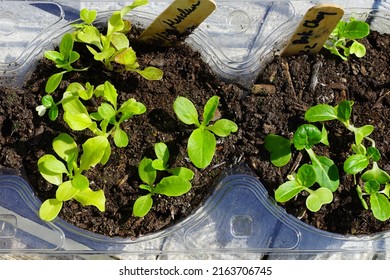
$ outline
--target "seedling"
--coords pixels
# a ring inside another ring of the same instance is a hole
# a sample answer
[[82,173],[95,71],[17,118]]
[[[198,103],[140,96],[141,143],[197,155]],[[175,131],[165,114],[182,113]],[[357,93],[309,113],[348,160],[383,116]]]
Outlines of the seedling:
[[55,50],[45,52],[44,55],[46,58],[54,62],[57,68],[64,69],[62,72],[56,73],[49,77],[45,87],[45,91],[49,94],[55,91],[61,82],[64,74],[73,71],[85,71],[89,68],[84,68],[80,69],[74,68],[71,64],[77,61],[80,57],[79,53],[73,50],[74,42],[72,34],[65,34],[62,39],[59,46],[59,51],[53,51]]
[[108,21],[107,32],[105,35],[100,32],[98,28],[93,25],[97,14],[95,10],[82,9],[80,13],[80,17],[84,22],[80,24],[74,24],[76,30],[73,34],[76,41],[87,44],[87,48],[93,55],[95,60],[102,62],[109,71],[114,70],[113,61],[123,66],[126,71],[131,71],[136,72],[146,79],[151,80],[160,80],[164,73],[159,69],[151,66],[141,70],[137,61],[137,57],[135,52],[130,45],[129,39],[125,36],[131,29],[131,22],[123,19],[123,17],[129,12],[139,6],[147,4],[148,0],[136,0],[130,5],[125,7],[119,11],[114,12]]
[[[315,154],[313,147],[320,143],[328,145],[327,134],[325,130],[319,130],[316,126],[309,124],[304,124],[299,127],[294,134],[292,141],[277,135],[269,134],[265,139],[265,147],[271,154],[271,162],[277,166],[282,166],[288,163],[291,157],[291,144],[298,150],[305,150],[311,159],[312,165],[306,164],[300,167],[297,174],[292,174],[288,176],[289,180],[280,186],[275,192],[275,199],[279,202],[285,202],[291,199],[304,190],[309,193],[306,201],[306,205],[308,209],[314,212],[318,211],[323,204],[329,204],[333,199],[333,193],[339,185],[339,177],[337,168],[332,160],[324,156],[319,156]],[[317,182],[320,187],[314,190],[310,188]]]
[[[48,199],[40,206],[39,215],[42,220],[50,221],[56,218],[62,208],[64,201],[74,199],[82,204],[83,206],[90,205],[96,206],[101,211],[105,211],[105,198],[103,190],[93,191],[89,186],[89,179],[82,173],[99,163],[104,164],[106,163],[110,155],[109,143],[106,137],[98,136],[88,139],[82,146],[83,152],[79,161],[79,155],[78,146],[70,135],[62,133],[53,140],[52,145],[55,152],[60,159],[53,155],[49,154],[42,156],[38,161],[38,167],[39,171],[45,180],[54,185],[58,186],[55,198]],[[67,178],[66,182],[63,178]]]
[[370,29],[369,25],[365,22],[356,20],[351,17],[349,22],[341,20],[331,34],[328,40],[324,43],[324,48],[328,49],[333,54],[338,56],[344,60],[347,60],[350,55],[353,54],[360,58],[364,56],[366,52],[366,47],[356,40],[364,38],[369,35]]
[[[157,159],[153,160],[146,157],[142,159],[138,167],[138,172],[141,179],[145,184],[141,184],[140,188],[150,192],[147,194],[139,197],[135,202],[133,208],[133,214],[137,217],[143,217],[149,212],[153,204],[153,195],[159,194],[172,197],[173,196],[179,196],[188,192],[191,188],[191,181],[194,175],[194,174],[190,169],[183,167],[169,169],[167,165],[169,158],[169,151],[165,143],[157,143],[155,146],[155,151]],[[160,182],[156,184],[155,183],[157,175],[157,171],[166,171],[174,175],[162,178]]]
[[187,148],[189,157],[194,165],[199,168],[206,168],[211,162],[215,153],[216,147],[216,140],[215,135],[221,137],[225,137],[238,130],[237,125],[232,121],[225,119],[218,119],[213,125],[209,125],[215,115],[219,102],[219,97],[214,96],[209,99],[204,107],[203,117],[203,121],[200,123],[198,112],[193,103],[188,99],[184,97],[178,97],[174,103],[174,110],[179,120],[188,125],[194,125],[197,127],[191,134],[188,140]]
[[[375,128],[371,125],[365,125],[361,127],[355,127],[350,121],[353,103],[352,101],[342,101],[335,107],[325,104],[316,105],[308,109],[305,114],[305,120],[312,122],[323,122],[336,120],[343,124],[350,132],[354,133],[355,142],[350,146],[352,154],[346,159],[343,165],[344,172],[353,175],[359,197],[365,209],[369,208],[364,197],[369,195],[370,207],[375,218],[384,221],[390,218],[390,204],[389,200],[390,180],[389,174],[379,167],[378,163],[381,157],[379,150],[375,146],[375,141],[369,137]],[[303,190],[308,192],[309,196],[306,202],[308,209],[315,212],[319,210],[321,205],[333,201],[328,191],[320,190],[326,188],[333,192],[337,189],[339,182],[337,169],[332,160],[322,156],[315,156],[311,146],[321,142],[328,145],[327,132],[323,124],[322,131],[312,124],[304,124],[297,129],[292,141],[276,135],[267,135],[265,142],[265,147],[270,153],[271,162],[277,166],[283,166],[288,163],[291,157],[290,147],[293,143],[296,149],[305,149],[308,153],[312,162],[313,169],[309,168],[310,165],[305,165],[300,168],[297,175],[293,174],[288,176],[289,181],[281,185],[275,192],[275,199],[279,202],[286,202],[294,197]],[[310,188],[313,184],[313,178],[321,186],[315,191],[319,191],[312,199],[313,192]],[[364,184],[363,188],[358,184],[357,175]],[[365,142],[371,143],[369,147],[364,146]]]
[[[62,99],[56,103],[51,96],[45,96],[42,100],[42,105],[37,107],[38,115],[43,115],[48,108],[49,110],[49,116],[53,121],[58,115],[58,106],[61,104],[64,110],[64,120],[72,130],[79,131],[89,128],[95,135],[107,137],[112,136],[117,147],[127,147],[129,140],[127,134],[121,128],[121,124],[136,115],[142,114],[146,111],[146,107],[141,103],[132,98],[123,103],[119,108],[117,102],[118,94],[115,88],[110,82],[106,81],[105,83],[96,87],[96,89],[91,85],[88,82],[85,87],[79,83],[73,83],[69,85],[63,95]],[[96,112],[89,113],[87,107],[83,104],[82,100],[89,100],[94,96],[103,98],[104,102],[101,103]]]
[[184,167],[180,167],[168,168],[168,160],[169,162],[170,154],[167,146],[165,143],[159,142],[161,143],[156,143],[154,149],[157,159],[153,160],[152,165],[153,168],[158,171],[165,171],[172,174],[183,178],[189,181],[193,179],[194,173],[189,169]]
[[[93,205],[103,212],[105,200],[103,191],[94,191],[89,188],[89,180],[81,173],[99,164],[106,164],[111,154],[111,147],[107,137],[112,136],[117,147],[124,147],[128,145],[128,135],[119,127],[122,123],[135,115],[144,113],[146,110],[145,106],[134,99],[129,99],[118,108],[117,100],[118,94],[112,83],[107,82],[95,88],[87,83],[85,87],[78,83],[70,84],[59,102],[55,103],[52,97],[48,95],[43,98],[41,105],[37,109],[41,116],[49,108],[49,117],[55,119],[58,114],[58,107],[61,103],[64,110],[64,121],[75,131],[90,129],[96,136],[90,138],[82,145],[83,151],[78,165],[78,146],[68,134],[61,134],[53,140],[53,148],[60,160],[50,154],[42,156],[38,162],[38,168],[41,174],[48,182],[58,186],[55,198],[48,199],[42,204],[39,214],[42,219],[48,221],[53,220],[58,214],[62,208],[64,201],[74,199],[84,205]],[[90,114],[81,100],[89,100],[94,96],[99,97],[104,100],[94,113]],[[68,180],[63,182],[64,174]]]
[[[344,161],[343,169],[346,173],[354,176],[355,184],[357,184],[357,192],[362,201],[363,206],[368,210],[368,206],[362,196],[370,196],[370,206],[374,216],[379,220],[384,221],[390,218],[389,186],[390,178],[389,174],[379,167],[378,163],[381,157],[380,151],[376,147],[375,141],[370,136],[374,129],[373,125],[365,125],[361,127],[355,127],[350,120],[352,111],[353,101],[342,101],[338,106],[334,107],[324,104],[318,105],[311,108],[305,113],[305,119],[311,122],[320,122],[332,120],[337,120],[343,124],[346,128],[354,134],[355,141],[352,145],[352,154]],[[357,183],[356,175],[359,175],[364,184],[363,189]],[[364,140],[371,144],[368,148],[364,144]],[[370,169],[367,168],[371,165]]]

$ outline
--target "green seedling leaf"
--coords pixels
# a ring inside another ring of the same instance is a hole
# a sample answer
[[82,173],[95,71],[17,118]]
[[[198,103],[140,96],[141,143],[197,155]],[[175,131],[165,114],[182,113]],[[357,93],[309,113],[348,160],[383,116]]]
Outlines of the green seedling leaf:
[[324,156],[316,156],[310,150],[309,154],[312,161],[312,165],[315,171],[316,175],[316,180],[318,184],[322,187],[327,188],[333,192],[338,188],[339,184],[339,175],[337,167],[332,160]]
[[[115,62],[124,65],[134,65],[137,63],[137,59],[136,52],[130,47],[128,48],[127,48],[123,51],[117,55],[115,57]],[[135,66],[134,68],[136,68]]]
[[309,121],[310,122],[321,122],[326,121],[333,120],[337,119],[337,112],[335,108],[329,105],[325,104],[319,104],[308,109],[305,114],[305,120]]
[[168,148],[166,144],[162,142],[155,144],[154,149],[156,155],[158,159],[160,159],[165,163],[167,163],[169,159],[170,154]]
[[143,217],[148,214],[153,204],[152,194],[149,193],[149,194],[142,196],[141,196],[138,198],[136,200],[133,207],[133,215],[137,217]]
[[175,114],[176,114],[179,119],[179,120],[188,125],[190,125],[194,124],[198,126],[200,126],[200,124],[198,118],[198,112],[195,107],[193,103],[188,99],[184,97],[179,96],[174,102],[174,106],[173,104]]
[[376,193],[370,195],[370,206],[373,214],[375,218],[381,221],[385,221],[389,219],[390,217],[390,203],[387,197],[382,194]]
[[154,81],[161,80],[163,77],[163,71],[155,67],[151,66],[147,67],[142,70],[138,69],[134,69],[134,71],[141,75],[144,78],[148,80],[152,80]]
[[327,146],[329,146],[328,133],[328,132],[323,124],[321,132],[322,134],[321,140],[320,142]]
[[113,85],[109,82],[107,80],[104,84],[104,93],[103,97],[114,106],[114,109],[118,108],[117,107],[117,100],[118,96],[117,91]]
[[368,170],[362,174],[361,179],[365,182],[369,181],[370,180],[374,180],[380,183],[381,184],[385,184],[389,182],[390,181],[390,177],[388,173],[378,167],[374,162],[373,167],[371,170]]
[[153,193],[160,194],[172,197],[173,196],[179,196],[184,194],[188,192],[191,188],[191,183],[187,180],[181,177],[177,176],[168,176],[170,177],[165,177],[157,184],[153,190]]
[[50,76],[47,82],[46,83],[45,88],[45,92],[49,94],[54,92],[57,89],[63,78],[63,75],[67,72],[65,71],[57,73],[56,73]]
[[47,108],[49,108],[53,106],[53,104],[55,104],[53,97],[50,95],[45,95],[44,97],[43,95],[41,102],[42,102],[42,106],[43,105]]
[[47,169],[45,162],[48,160],[49,162],[54,159],[56,159],[54,156],[50,155],[43,155],[38,161],[38,169],[43,178],[50,183],[58,186],[59,185],[63,182],[63,173],[54,172]]
[[[86,26],[76,34],[76,39],[79,41],[84,43],[93,45],[99,48],[100,50],[103,49],[101,42],[101,35],[99,31],[96,27],[92,26]],[[94,49],[87,46],[87,47],[90,51],[92,50],[96,53],[90,52],[93,54],[97,53]]]
[[104,158],[105,152],[107,148],[107,146],[110,146],[109,142],[106,137],[102,136],[95,136],[95,137],[88,139],[82,146],[83,150],[83,154],[81,155],[80,162],[80,169],[83,170],[87,170],[91,167],[93,167],[99,163],[101,163]]
[[129,41],[126,35],[122,33],[113,33],[111,38],[111,42],[112,44],[118,51],[129,48]]
[[175,168],[169,169],[169,172],[174,175],[184,178],[184,179],[189,181],[193,179],[194,176],[194,172],[191,170],[187,168],[183,167],[177,167]]
[[62,60],[67,61],[68,61],[73,50],[73,47],[74,43],[73,36],[70,34],[68,33],[63,36],[59,46],[60,53],[63,55],[64,59]]
[[351,46],[350,49],[350,54],[354,54],[356,57],[360,58],[364,57],[366,53],[366,49],[364,45],[356,41],[354,41]]
[[74,199],[79,202],[84,206],[88,206],[91,205],[96,207],[102,212],[106,211],[105,210],[105,200],[106,202],[105,196],[103,190],[94,191],[89,188],[83,189],[85,190],[80,191],[75,195]]
[[57,64],[59,63],[63,63],[64,59],[64,57],[62,53],[55,51],[47,51],[44,53],[44,57],[52,61]]
[[365,137],[369,136],[373,131],[374,129],[375,128],[371,125],[366,125],[364,126],[359,128],[355,128],[354,132],[355,134],[355,141],[357,145],[360,145]]
[[373,147],[369,147],[367,150],[367,156],[371,157],[373,161],[377,162],[381,159],[381,155],[379,150],[377,148]]
[[373,194],[378,192],[380,188],[380,183],[375,180],[370,179],[372,180],[367,181],[364,186],[365,191],[369,194]]
[[152,186],[147,185],[143,184],[142,183],[139,187],[141,188],[139,189],[142,189],[152,193]]
[[286,139],[280,136],[272,134],[270,134],[266,136],[265,141],[265,146],[266,150],[270,153],[270,157],[271,161],[275,166],[280,167],[286,165],[290,160],[292,155],[291,150],[291,146],[292,142],[288,139]]
[[127,135],[125,131],[124,131],[118,127],[117,127],[114,132],[114,142],[117,147],[122,148],[128,146],[129,140]]
[[299,150],[305,149],[309,149],[316,144],[320,143],[322,139],[322,133],[316,126],[309,124],[305,124],[298,127],[298,128],[294,134],[293,138],[293,142],[296,149]]
[[[115,50],[114,48],[110,48],[101,52],[96,52],[94,55],[94,59],[98,61],[109,61],[111,57],[115,54]],[[92,53],[91,49],[93,48],[89,48]],[[113,69],[108,69],[111,70]]]
[[140,163],[138,167],[138,173],[142,181],[146,183],[147,185],[152,186],[154,183],[156,179],[157,173],[155,169],[153,168],[152,163],[154,161],[148,158],[143,158]]
[[336,107],[337,113],[337,117],[340,121],[344,123],[349,121],[352,111],[353,102],[344,100],[345,101],[341,101],[339,105]]
[[82,114],[72,114],[71,111],[65,111],[64,114],[64,119],[71,129],[77,131],[81,131],[87,128],[88,128],[94,123],[88,114],[80,113]]
[[40,208],[39,213],[40,218],[45,221],[51,221],[55,219],[58,215],[63,206],[63,202],[56,199],[46,199],[48,200],[44,201]]
[[71,181],[67,181],[59,185],[59,186],[56,192],[56,199],[59,201],[67,201],[73,198],[79,191],[77,188],[74,188]]
[[52,145],[54,150],[58,156],[66,162],[68,163],[75,158],[78,158],[78,148],[76,143],[71,136],[65,133],[62,133],[59,135],[53,140]]
[[118,113],[122,113],[122,116],[120,122],[121,122],[135,115],[139,115],[144,113],[146,112],[146,108],[144,104],[141,103],[136,101],[135,99],[131,98],[126,101],[121,105],[119,111],[118,109]]
[[120,12],[114,12],[110,18],[108,24],[107,35],[108,37],[112,35],[115,32],[122,31],[125,26],[125,25]]
[[[90,85],[91,84],[87,82],[85,88],[81,85],[80,85],[81,87],[77,92],[81,99],[82,98],[83,100],[87,100],[91,99],[94,93],[94,86]],[[68,89],[66,90],[69,90],[69,86]]]
[[44,170],[50,172],[54,174],[67,174],[68,172],[63,162],[60,161],[52,155],[45,155],[38,160],[38,165],[40,165],[41,164]]
[[366,169],[369,164],[369,160],[367,156],[360,154],[357,154],[350,156],[344,163],[343,167],[344,171],[348,174],[357,174]]
[[152,164],[153,168],[162,171],[167,169],[167,165],[169,158],[170,154],[167,146],[165,143],[159,142],[161,143],[156,143],[154,147],[154,150],[157,157],[157,160],[154,160]]
[[89,186],[89,181],[87,177],[81,174],[77,174],[72,178],[71,182],[73,187],[80,191],[87,189]]
[[165,165],[164,161],[160,159],[154,159],[152,163],[152,167],[157,170],[162,171],[166,170],[168,168]]
[[308,188],[309,188],[314,185],[314,184],[316,181],[316,174],[315,170],[312,165],[307,164],[303,164],[298,170],[297,177],[296,175],[296,180],[299,184]]
[[71,129],[78,131],[83,130],[89,127],[94,123],[90,117],[87,110],[80,100],[76,98],[71,98],[72,96],[70,92],[65,92],[63,99],[64,100],[62,104],[64,111],[64,118],[65,122],[69,125]]
[[367,154],[367,150],[365,146],[361,144],[357,145],[356,144],[352,144],[351,148],[354,153],[359,154],[365,155]]
[[80,12],[80,17],[84,22],[88,24],[92,24],[95,20],[97,15],[97,11],[95,10],[89,10],[85,8],[83,8]]
[[382,191],[384,195],[385,194],[389,199],[390,197],[390,184],[388,183],[386,183],[385,186],[384,190]]
[[353,20],[348,23],[344,28],[341,35],[343,37],[345,37],[351,40],[361,39],[367,36],[370,32],[369,24],[365,23],[367,22]]
[[214,116],[219,103],[219,98],[218,96],[214,96],[209,99],[204,107],[203,117],[203,121],[202,124],[205,128],[213,118]]
[[[68,92],[75,96],[77,96],[80,94],[78,93],[85,90],[85,89],[83,85],[77,82],[72,82],[74,83],[69,84],[66,90]],[[87,85],[89,85],[90,86],[88,82]]]
[[116,116],[116,112],[114,108],[110,105],[107,103],[102,103],[98,108],[98,114],[104,119],[110,120]]
[[[75,62],[80,58],[80,54],[74,51],[71,51],[68,62],[67,63],[67,64],[71,64]],[[74,69],[71,66],[69,70],[71,71],[72,70],[76,70]],[[85,69],[87,69],[86,67]],[[78,70],[80,70],[79,68]]]
[[288,201],[305,189],[305,187],[301,185],[296,181],[287,181],[278,187],[275,192],[275,198],[277,202],[283,203]]
[[236,124],[232,121],[226,119],[222,119],[218,120],[212,125],[206,128],[215,134],[220,137],[224,137],[228,136],[233,132],[237,132],[238,128],[237,124]]
[[[203,122],[200,124],[198,113],[195,107],[191,101],[184,97],[177,97],[174,103],[174,110],[178,118],[184,123],[190,125],[195,125],[198,127],[190,135],[187,146],[189,158],[197,168],[205,168],[211,163],[216,149],[216,139],[214,134],[212,133],[214,129],[220,135],[225,135],[230,130],[229,134],[236,131],[236,126],[232,124],[232,122],[223,120],[213,128],[212,126],[207,126],[214,116],[214,115],[218,106],[219,97],[213,96],[208,101],[204,107]],[[223,128],[222,126],[227,126]]]
[[139,6],[140,6],[148,4],[148,0],[135,0],[131,5],[123,7],[121,11],[121,16],[122,18],[129,12],[135,8]]
[[189,156],[195,166],[199,168],[204,168],[208,166],[211,162],[213,158],[215,152],[216,146],[216,140],[214,135],[210,132],[206,130],[202,130],[198,128],[194,130],[191,134],[189,138],[187,147]]
[[51,107],[48,114],[50,120],[55,121],[57,119],[58,115],[58,109],[55,105],[55,107]]
[[315,212],[319,211],[322,206],[322,205],[331,203],[333,200],[333,195],[331,191],[327,188],[322,187],[318,189],[310,192],[310,193],[306,200],[306,206],[310,211]]

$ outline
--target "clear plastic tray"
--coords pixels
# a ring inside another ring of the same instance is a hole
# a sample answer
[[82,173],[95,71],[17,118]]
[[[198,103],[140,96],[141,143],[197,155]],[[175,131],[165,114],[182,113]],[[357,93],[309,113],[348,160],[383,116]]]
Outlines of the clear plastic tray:
[[[261,257],[281,254],[322,253],[389,253],[390,231],[369,236],[344,236],[318,230],[285,213],[268,195],[260,181],[251,175],[250,169],[246,174],[237,173],[233,170],[218,183],[214,193],[197,212],[182,222],[168,229],[136,239],[110,238],[79,229],[59,219],[49,223],[41,221],[37,215],[40,203],[26,180],[7,170],[0,170],[0,253],[77,254],[143,254],[161,255],[184,254],[199,258],[218,254],[233,255],[254,254]],[[218,9],[186,40],[194,49],[198,50],[219,76],[225,79],[237,81],[245,86],[251,84],[267,60],[292,32],[306,10],[320,1],[239,1],[217,1]],[[18,85],[34,66],[34,62],[42,55],[43,50],[52,48],[57,44],[61,34],[69,30],[69,23],[77,19],[79,10],[84,7],[107,11],[118,10],[124,2],[96,1],[57,1],[0,1],[0,83]],[[371,28],[384,32],[389,30],[389,5],[385,3],[360,1],[327,1],[342,5],[346,10],[346,15],[366,19],[371,23]],[[171,1],[151,1],[147,8],[142,7],[131,13],[132,19],[147,26]]]

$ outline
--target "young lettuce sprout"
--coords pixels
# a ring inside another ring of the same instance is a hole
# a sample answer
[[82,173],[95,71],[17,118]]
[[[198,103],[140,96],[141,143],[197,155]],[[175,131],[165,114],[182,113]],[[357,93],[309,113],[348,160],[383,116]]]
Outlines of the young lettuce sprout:
[[73,35],[76,41],[87,44],[88,50],[94,55],[94,59],[103,63],[108,70],[114,70],[113,62],[123,65],[125,70],[136,72],[146,79],[151,80],[160,80],[163,76],[163,72],[159,69],[151,66],[141,70],[137,61],[137,57],[135,52],[130,45],[129,40],[126,35],[131,29],[131,23],[123,18],[130,11],[139,6],[147,4],[148,0],[135,0],[132,4],[123,8],[119,11],[114,12],[108,21],[107,32],[104,36],[93,24],[96,18],[96,11],[92,10],[82,9],[80,13],[80,17],[84,22],[80,24],[76,24],[72,25],[77,28]]
[[358,21],[351,17],[349,22],[341,20],[337,25],[324,45],[324,48],[328,49],[332,53],[338,56],[344,60],[347,60],[350,55],[353,54],[360,58],[364,56],[366,52],[365,46],[357,41],[357,39],[361,39],[366,37],[370,33],[370,28],[367,23],[362,21]]
[[[136,115],[142,114],[146,111],[146,107],[141,103],[132,98],[123,103],[118,107],[117,101],[118,95],[116,89],[110,82],[107,81],[103,84],[95,87],[87,83],[85,87],[79,83],[73,83],[69,85],[63,95],[62,99],[56,103],[51,96],[44,96],[42,100],[42,105],[37,107],[37,110],[42,116],[48,108],[50,119],[55,120],[58,115],[58,107],[61,103],[64,111],[64,120],[72,130],[79,131],[89,128],[95,135],[99,135],[107,137],[113,136],[114,142],[117,147],[126,147],[129,141],[126,133],[121,128],[121,124]],[[81,100],[89,100],[94,96],[103,98],[104,102],[97,108],[97,112],[89,113],[86,107]]]
[[[321,143],[328,145],[327,134],[325,130],[320,131],[315,125],[305,124],[299,127],[294,134],[293,139],[289,140],[277,135],[269,134],[265,139],[265,148],[271,153],[271,162],[277,166],[282,166],[288,163],[291,157],[291,144],[298,150],[305,150],[311,159],[312,165],[306,164],[300,167],[297,174],[292,174],[287,177],[290,180],[279,186],[275,193],[275,200],[282,203],[291,199],[301,192],[306,190],[309,194],[306,200],[306,206],[310,211],[315,212],[319,210],[323,204],[328,204],[333,200],[333,196],[332,192],[336,191],[339,185],[339,177],[337,168],[332,160],[324,156],[317,156],[312,149],[314,145]],[[320,187],[314,190],[310,189],[317,181]]]
[[[141,184],[140,188],[148,191],[149,193],[138,198],[135,202],[133,208],[133,214],[137,217],[143,217],[149,212],[153,204],[152,196],[158,194],[169,196],[179,196],[188,192],[191,188],[191,181],[194,175],[194,174],[190,169],[183,167],[171,168],[170,170],[167,166],[169,158],[169,150],[165,143],[157,143],[155,146],[155,151],[157,159],[153,160],[145,157],[141,161],[138,167],[138,172],[141,179],[145,184]],[[157,175],[157,171],[166,171],[173,175],[162,178],[159,183],[155,184]]]
[[[363,188],[357,183],[357,192],[365,209],[369,208],[363,196],[369,196],[370,208],[375,218],[384,221],[390,219],[390,175],[377,165],[381,157],[379,150],[375,146],[375,141],[369,137],[375,128],[371,125],[365,125],[361,127],[355,127],[350,121],[352,110],[353,102],[345,100],[334,107],[326,104],[319,104],[308,109],[305,114],[305,120],[312,122],[323,122],[335,120],[340,122],[350,131],[354,134],[355,141],[352,145],[352,154],[344,162],[343,169],[346,173],[354,176],[355,184],[357,181],[356,176],[360,173],[360,179],[364,184]],[[275,199],[279,202],[285,202],[291,199],[303,190],[309,193],[306,203],[309,210],[318,211],[321,205],[332,201],[332,196],[325,188],[333,192],[337,189],[339,182],[337,169],[331,160],[322,156],[316,156],[310,147],[321,142],[328,145],[327,132],[323,126],[321,131],[313,125],[306,124],[299,127],[295,133],[292,141],[276,135],[267,135],[265,142],[265,147],[270,153],[271,162],[276,166],[283,166],[289,162],[291,157],[291,143],[299,150],[303,148],[307,151],[312,162],[312,168],[307,164],[298,169],[298,174],[288,175],[289,181],[281,185],[275,192]],[[320,186],[313,197],[313,192],[310,188],[316,181]],[[369,148],[364,145],[364,140],[372,144]]]
[[[83,152],[79,161],[79,155],[78,146],[70,135],[63,133],[54,139],[52,143],[54,151],[60,159],[53,155],[49,154],[42,156],[38,161],[38,167],[39,171],[45,180],[54,185],[58,186],[55,198],[48,199],[40,206],[39,215],[42,220],[50,221],[56,218],[63,206],[63,202],[73,199],[79,202],[84,206],[91,205],[95,206],[101,211],[105,211],[105,196],[103,190],[93,191],[89,186],[89,179],[82,173],[99,163],[104,164],[107,162],[110,155],[109,143],[106,137],[98,136],[88,139],[82,146]],[[68,180],[64,182],[64,175]]]
[[62,39],[59,46],[59,52],[54,50],[45,52],[44,55],[46,58],[54,62],[57,68],[63,69],[65,70],[54,74],[50,76],[46,84],[45,89],[46,93],[50,94],[56,90],[61,82],[64,74],[73,71],[86,71],[89,67],[81,69],[73,68],[71,64],[77,61],[80,57],[79,53],[73,50],[74,42],[72,34],[65,34]]
[[[356,175],[361,174],[360,178],[364,183],[363,190],[357,183],[357,192],[362,201],[363,206],[367,209],[368,207],[362,196],[370,196],[370,206],[374,216],[379,220],[384,221],[390,218],[389,186],[390,180],[390,175],[385,171],[378,167],[378,163],[381,157],[380,152],[375,146],[375,142],[370,136],[374,129],[373,125],[365,125],[361,127],[355,127],[350,121],[352,111],[353,101],[342,101],[338,106],[334,107],[324,104],[317,105],[308,109],[305,115],[306,120],[312,122],[320,122],[332,120],[336,120],[340,122],[350,131],[354,134],[355,141],[352,146],[352,155],[349,156],[344,163],[343,168],[346,173],[353,175],[356,183]],[[362,143],[365,139],[372,145],[367,147]],[[371,163],[371,169],[368,168]]]
[[197,127],[191,134],[188,140],[187,148],[189,157],[195,166],[199,168],[205,168],[211,163],[216,149],[216,140],[215,135],[221,137],[225,137],[237,131],[238,129],[237,125],[232,121],[225,119],[218,119],[214,124],[209,125],[213,119],[219,103],[219,96],[214,96],[209,99],[204,107],[203,117],[203,121],[200,123],[198,113],[193,103],[188,99],[184,97],[178,97],[174,103],[174,110],[179,120],[188,125],[194,125]]

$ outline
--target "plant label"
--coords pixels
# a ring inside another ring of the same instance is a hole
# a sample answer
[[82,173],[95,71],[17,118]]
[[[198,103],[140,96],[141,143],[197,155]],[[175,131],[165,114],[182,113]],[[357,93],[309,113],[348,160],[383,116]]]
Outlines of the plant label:
[[328,38],[344,14],[343,8],[335,5],[327,5],[318,5],[311,8],[307,11],[291,38],[288,44],[282,52],[282,56],[290,56],[302,54],[315,54],[319,52]]
[[169,7],[164,10],[140,36],[139,39],[145,42],[163,45],[172,45],[172,36],[179,36],[194,29],[202,23],[216,8],[216,4],[214,0],[175,0]]

